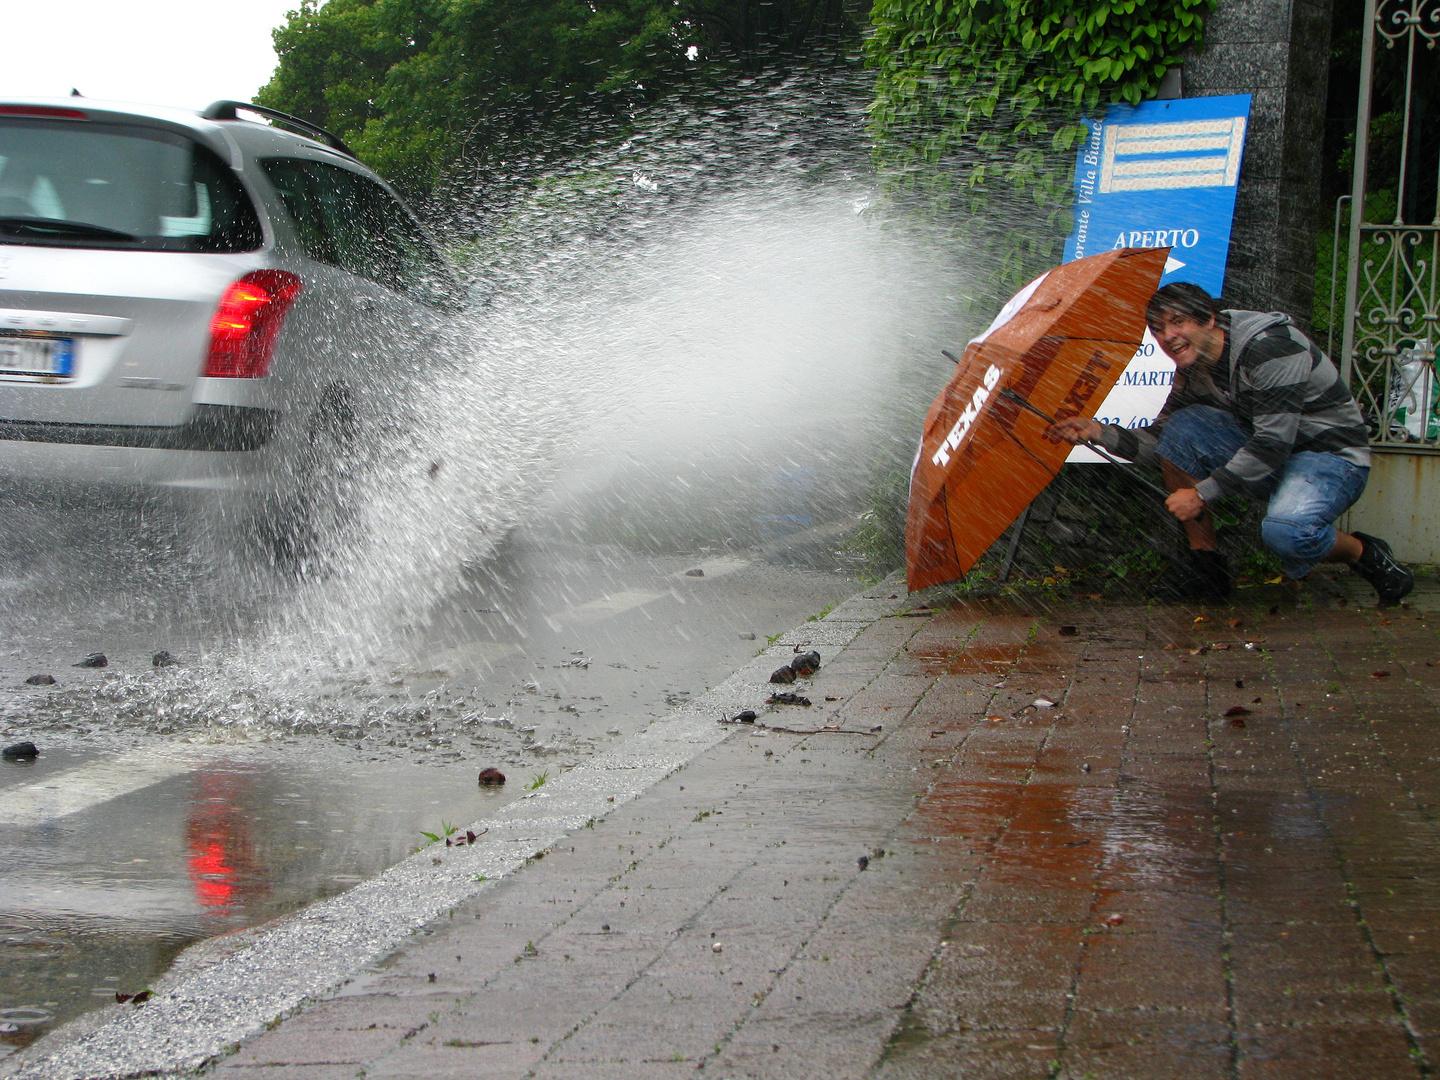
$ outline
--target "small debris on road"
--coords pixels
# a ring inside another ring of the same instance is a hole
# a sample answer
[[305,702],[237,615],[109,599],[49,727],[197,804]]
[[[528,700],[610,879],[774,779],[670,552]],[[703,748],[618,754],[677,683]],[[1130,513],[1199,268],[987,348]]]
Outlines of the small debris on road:
[[1223,715],[1227,717],[1246,716],[1251,714],[1251,710],[1242,705],[1235,705],[1226,710]]
[[53,675],[41,673],[30,676],[24,681],[29,685],[53,685],[57,682]]
[[753,632],[740,632],[738,635],[739,639],[744,640],[756,640],[756,634]]
[[1067,624],[1059,627],[1058,632],[1060,636],[1077,636],[1077,626]]
[[769,681],[774,684],[789,684],[794,682],[796,678],[796,673],[788,664],[775,670],[770,676]]
[[96,652],[88,655],[82,660],[73,666],[83,668],[103,668],[108,666],[108,660],[105,654]]
[[704,577],[705,575],[703,569],[698,567],[686,570],[684,576],[691,577]]
[[4,760],[19,761],[33,761],[38,757],[39,753],[37,746],[32,741],[24,741],[5,747],[0,753]]
[[869,862],[869,855],[861,855],[857,860],[857,864],[861,872],[864,871],[868,868]]
[[777,705],[792,705],[809,706],[813,703],[806,697],[789,692],[781,692],[773,695],[766,699],[766,704]]
[[719,954],[723,952],[723,945],[719,942],[714,942],[711,946],[711,950],[713,954]]
[[[803,678],[808,678],[817,671],[819,671],[819,653],[812,649],[808,652],[802,652],[791,661],[791,670]],[[795,649],[799,649],[799,645],[796,645]]]
[[176,664],[175,658],[167,650],[161,650],[153,655],[152,660],[152,666],[158,668],[172,666]]
[[478,778],[479,785],[486,786],[497,786],[504,785],[506,781],[505,774],[498,769],[493,767],[488,767],[480,771]]

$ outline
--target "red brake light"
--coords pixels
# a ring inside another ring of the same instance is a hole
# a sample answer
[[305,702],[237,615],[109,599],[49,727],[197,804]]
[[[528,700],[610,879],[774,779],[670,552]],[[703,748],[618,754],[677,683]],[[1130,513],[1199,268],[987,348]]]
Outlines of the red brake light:
[[22,116],[57,119],[76,119],[87,120],[89,115],[79,109],[49,106],[19,105],[0,105],[0,115],[11,116]]
[[254,271],[231,284],[223,295],[211,322],[210,348],[204,371],[206,377],[231,378],[259,378],[267,375],[274,349],[286,312],[302,288],[302,281],[292,273],[273,270]]

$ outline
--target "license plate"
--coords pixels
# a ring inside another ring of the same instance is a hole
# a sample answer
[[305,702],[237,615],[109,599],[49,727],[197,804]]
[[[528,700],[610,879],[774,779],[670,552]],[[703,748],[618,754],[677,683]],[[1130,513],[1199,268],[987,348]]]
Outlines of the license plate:
[[0,375],[23,375],[68,378],[73,375],[76,349],[74,338],[32,333],[0,333]]

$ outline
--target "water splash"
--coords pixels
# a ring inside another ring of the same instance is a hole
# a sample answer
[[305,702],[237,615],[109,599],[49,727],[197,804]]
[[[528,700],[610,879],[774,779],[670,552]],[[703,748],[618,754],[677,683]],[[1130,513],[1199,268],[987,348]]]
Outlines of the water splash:
[[[925,408],[950,367],[937,350],[958,340],[968,279],[962,254],[886,211],[869,164],[863,79],[849,76],[767,80],[655,106],[625,132],[561,166],[518,163],[499,193],[452,186],[443,233],[470,274],[477,308],[456,321],[423,364],[397,368],[384,386],[362,388],[382,403],[337,488],[344,508],[320,555],[298,575],[237,546],[230,522],[209,521],[202,541],[137,525],[151,503],[108,521],[102,555],[86,562],[84,537],[49,548],[18,518],[8,526],[35,558],[0,596],[0,617],[15,635],[37,631],[58,647],[118,625],[144,625],[204,656],[185,677],[150,673],[113,682],[106,725],[164,730],[321,730],[340,735],[373,723],[405,725],[408,706],[367,702],[362,673],[385,663],[513,528],[590,545],[604,540],[664,552],[748,546],[776,532],[856,514],[876,466],[908,462]],[[349,687],[344,695],[318,692],[328,678]],[[36,596],[62,601],[37,616]]]

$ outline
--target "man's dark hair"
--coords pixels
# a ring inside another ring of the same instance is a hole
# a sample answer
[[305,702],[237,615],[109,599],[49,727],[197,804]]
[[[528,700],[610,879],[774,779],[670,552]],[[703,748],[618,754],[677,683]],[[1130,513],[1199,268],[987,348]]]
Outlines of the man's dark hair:
[[1220,310],[1214,298],[1198,285],[1186,282],[1174,282],[1159,289],[1151,298],[1146,308],[1146,322],[1153,332],[1163,325],[1166,316],[1172,313],[1195,321],[1203,325],[1209,323],[1212,318],[1219,319]]

